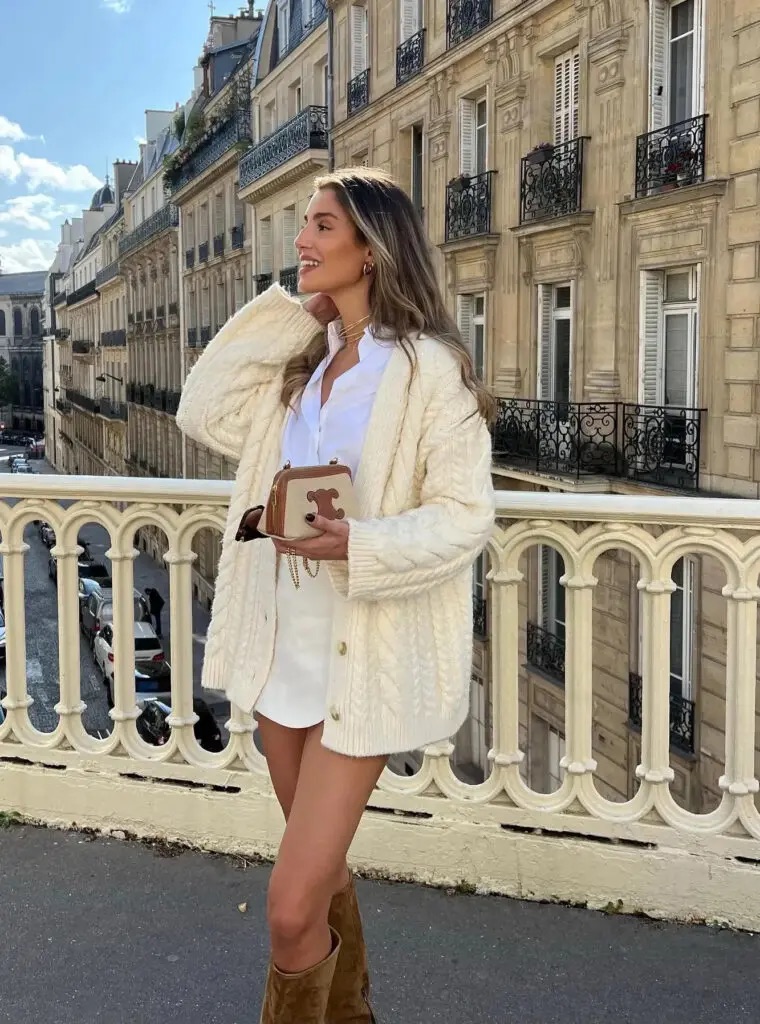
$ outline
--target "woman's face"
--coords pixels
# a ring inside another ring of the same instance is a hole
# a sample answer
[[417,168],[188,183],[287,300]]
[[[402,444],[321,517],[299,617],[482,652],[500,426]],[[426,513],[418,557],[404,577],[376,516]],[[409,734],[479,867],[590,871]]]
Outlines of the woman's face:
[[307,208],[304,225],[294,241],[299,255],[299,292],[306,294],[325,293],[332,296],[353,288],[361,281],[368,281],[363,272],[364,264],[371,261],[371,253],[368,247],[358,240],[353,223],[341,206],[332,188],[317,190]]

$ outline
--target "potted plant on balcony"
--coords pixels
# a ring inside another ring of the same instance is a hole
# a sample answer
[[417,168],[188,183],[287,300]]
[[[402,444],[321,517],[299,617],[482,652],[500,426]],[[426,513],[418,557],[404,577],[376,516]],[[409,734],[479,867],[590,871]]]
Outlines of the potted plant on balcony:
[[667,162],[663,171],[661,191],[669,191],[677,188],[679,175],[683,172],[683,162],[679,159],[672,159]]
[[471,180],[470,176],[463,173],[451,179],[448,183],[453,192],[461,193],[470,187]]
[[549,142],[541,142],[525,156],[528,163],[540,166],[552,158],[554,151],[554,144]]

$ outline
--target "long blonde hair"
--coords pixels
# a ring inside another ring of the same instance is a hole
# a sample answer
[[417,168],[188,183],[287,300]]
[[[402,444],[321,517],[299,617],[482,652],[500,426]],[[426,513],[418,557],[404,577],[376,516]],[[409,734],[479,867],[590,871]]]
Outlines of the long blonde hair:
[[[340,170],[318,177],[315,182],[315,189],[331,189],[354,225],[360,242],[371,248],[375,269],[370,290],[370,322],[373,327],[390,329],[414,367],[413,341],[420,333],[435,338],[454,353],[460,364],[463,383],[476,399],[479,413],[490,423],[495,416],[495,400],[476,375],[470,354],[454,321],[446,309],[434,269],[431,247],[419,215],[407,194],[384,171],[360,167]],[[303,352],[290,360],[285,369],[282,396],[283,405],[289,406],[303,390],[324,355],[325,337],[317,336]]]

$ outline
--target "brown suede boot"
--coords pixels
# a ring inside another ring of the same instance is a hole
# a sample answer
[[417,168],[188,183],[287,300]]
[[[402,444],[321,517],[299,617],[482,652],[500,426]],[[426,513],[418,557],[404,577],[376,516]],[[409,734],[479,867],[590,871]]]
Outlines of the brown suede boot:
[[369,1003],[369,981],[366,950],[361,920],[353,877],[345,888],[333,897],[329,913],[329,924],[340,936],[341,944],[329,997],[325,1020],[326,1024],[378,1024]]
[[325,1024],[325,1015],[332,981],[341,947],[341,938],[331,929],[333,945],[330,955],[324,960],[310,968],[298,973],[283,973],[270,960],[260,1024]]

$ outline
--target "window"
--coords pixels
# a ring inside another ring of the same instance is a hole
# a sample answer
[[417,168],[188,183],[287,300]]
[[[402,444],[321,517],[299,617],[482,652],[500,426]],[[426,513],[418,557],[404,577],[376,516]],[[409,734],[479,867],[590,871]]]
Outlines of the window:
[[485,294],[461,295],[457,297],[457,313],[458,325],[462,338],[470,353],[476,374],[483,380],[485,376]]
[[363,6],[353,4],[350,9],[351,55],[351,78],[353,79],[368,68],[368,16],[367,9]]
[[289,268],[295,266],[298,260],[294,242],[297,233],[296,228],[296,214],[295,207],[289,207],[282,210],[282,253],[281,268]]
[[571,283],[539,286],[539,309],[538,384],[537,393],[541,400],[564,403],[571,401],[572,389],[572,334],[573,288]]
[[13,315],[14,335],[18,337],[23,336],[23,318],[21,309],[17,308],[13,310]]
[[561,787],[564,775],[564,768],[560,765],[566,750],[564,734],[544,720],[534,715],[532,721],[530,751],[530,785],[537,791],[547,793],[556,791]]
[[483,173],[487,170],[488,151],[487,146],[488,127],[487,114],[487,102],[485,98],[477,99],[464,99],[460,101],[460,171],[462,175],[473,176]]
[[564,645],[565,639],[565,589],[560,580],[565,571],[564,562],[561,555],[553,548],[542,544],[539,549],[539,615],[541,627],[553,636]]
[[400,41],[403,42],[415,35],[422,29],[422,15],[421,0],[400,0]]
[[259,224],[259,232],[258,241],[259,245],[258,260],[258,273],[263,274],[272,273],[273,269],[272,226],[271,218],[262,218]]
[[224,236],[226,229],[226,206],[224,193],[218,193],[214,199],[214,236]]
[[565,143],[577,138],[579,134],[579,94],[580,60],[579,52],[574,50],[559,57],[555,63],[554,124],[554,144]]
[[701,114],[703,105],[702,70],[702,0],[650,0],[650,126],[652,130],[681,122]]
[[640,399],[644,404],[687,407],[695,407],[697,399],[698,355],[697,346],[698,337],[699,267],[693,267],[664,271],[644,271],[642,283],[640,382]]
[[210,292],[208,284],[201,289],[201,326],[204,327],[210,326]]
[[289,116],[292,117],[301,111],[302,107],[302,93],[300,80],[291,85],[289,88]]
[[264,113],[264,125],[265,135],[273,134],[277,127],[277,113],[276,100],[272,100],[269,104],[266,105]]
[[696,621],[694,602],[694,582],[696,574],[696,560],[686,557],[678,560],[673,567],[672,578],[677,588],[671,595],[670,618],[670,696],[692,699],[693,687],[693,673]]
[[418,212],[422,213],[424,206],[423,170],[424,166],[424,139],[422,125],[413,125],[411,132],[411,176],[410,189],[412,202]]
[[40,319],[39,310],[35,307],[31,309],[30,318],[30,326],[31,334],[35,336],[39,334],[40,330]]
[[2,310],[0,310],[0,336],[5,336],[6,332],[6,321],[5,312]]
[[289,44],[289,32],[290,28],[289,17],[289,0],[277,0],[277,20],[278,42],[278,52],[281,57],[287,52]]

